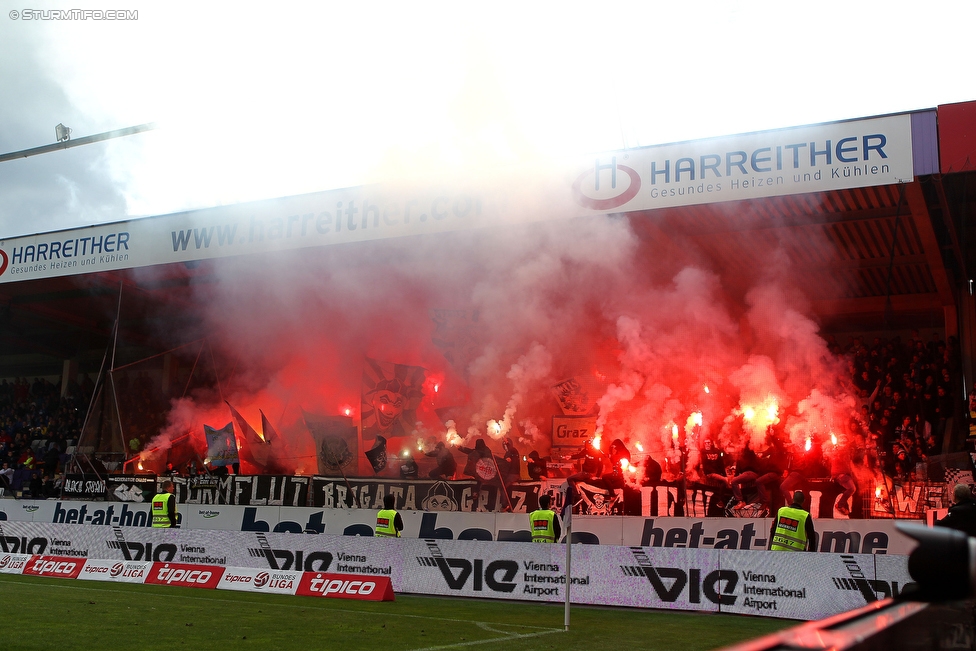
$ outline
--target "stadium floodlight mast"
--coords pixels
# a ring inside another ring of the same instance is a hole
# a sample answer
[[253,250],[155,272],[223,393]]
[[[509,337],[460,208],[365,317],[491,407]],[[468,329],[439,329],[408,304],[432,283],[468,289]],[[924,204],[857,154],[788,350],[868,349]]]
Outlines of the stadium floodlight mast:
[[156,123],[149,123],[101,133],[72,140],[71,135],[72,129],[60,123],[55,127],[57,143],[8,153],[0,155],[0,162],[42,154],[110,139],[136,134],[155,129]]

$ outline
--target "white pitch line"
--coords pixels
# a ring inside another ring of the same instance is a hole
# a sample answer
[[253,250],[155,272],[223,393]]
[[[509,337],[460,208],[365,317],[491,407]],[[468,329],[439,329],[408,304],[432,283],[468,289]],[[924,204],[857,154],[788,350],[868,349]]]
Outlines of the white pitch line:
[[433,646],[408,650],[411,651],[439,651],[449,649],[455,649],[485,644],[495,643],[503,641],[517,640],[543,636],[545,635],[565,632],[564,629],[550,629],[533,633],[519,634],[508,634],[504,631],[490,628],[486,623],[473,622],[483,629],[492,632],[504,634],[502,637],[491,638],[483,640],[469,641],[462,642],[445,645]]

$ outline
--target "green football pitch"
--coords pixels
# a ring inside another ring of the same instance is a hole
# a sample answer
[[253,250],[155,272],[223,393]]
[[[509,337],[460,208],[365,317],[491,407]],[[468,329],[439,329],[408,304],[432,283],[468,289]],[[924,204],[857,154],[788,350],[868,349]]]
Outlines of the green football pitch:
[[568,650],[592,651],[610,649],[622,651],[714,649],[794,625],[793,621],[726,615],[573,606],[570,630],[565,632],[563,606],[408,595],[398,595],[395,602],[372,602],[207,590],[162,586],[89,582],[0,574],[0,650],[9,651],[27,649],[91,650],[215,649],[294,650],[329,649],[407,651],[443,649]]

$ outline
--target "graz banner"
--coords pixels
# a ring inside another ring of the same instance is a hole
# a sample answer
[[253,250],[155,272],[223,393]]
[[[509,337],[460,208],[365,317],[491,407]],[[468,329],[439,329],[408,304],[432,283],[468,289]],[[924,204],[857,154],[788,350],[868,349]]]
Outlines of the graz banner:
[[537,482],[515,482],[507,486],[509,499],[505,499],[502,486],[496,482],[481,484],[475,480],[441,481],[437,480],[349,479],[316,476],[312,478],[312,506],[327,508],[380,508],[386,495],[394,495],[397,509],[430,511],[494,512],[504,509],[519,513],[527,513],[536,509],[542,485]]
[[560,448],[579,448],[590,443],[594,437],[596,426],[596,416],[552,416],[552,446]]

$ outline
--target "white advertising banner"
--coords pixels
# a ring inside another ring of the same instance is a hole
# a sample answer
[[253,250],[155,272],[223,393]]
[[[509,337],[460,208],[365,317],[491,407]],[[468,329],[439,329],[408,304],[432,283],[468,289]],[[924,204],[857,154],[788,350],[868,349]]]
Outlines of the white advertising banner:
[[248,568],[233,567],[228,569],[222,576],[217,585],[217,589],[252,592],[262,592],[295,595],[302,575],[301,571],[286,571],[282,570],[272,571]]
[[905,114],[784,129],[619,151],[593,156],[559,169],[531,169],[527,166],[498,171],[491,183],[479,187],[399,188],[392,186],[365,186],[205,209],[0,240],[0,283],[271,252],[553,219],[765,197],[906,182],[913,179],[911,114]]
[[374,186],[364,186],[192,211],[0,240],[0,283],[278,251],[499,225],[532,217],[522,204],[517,212],[503,206],[504,200],[492,191],[464,189],[403,190]]
[[[7,522],[4,528],[4,540],[15,540],[34,554],[0,553],[0,573],[29,573],[75,577],[87,580],[169,583],[199,574],[203,587],[294,594],[313,576],[355,576],[389,580],[396,592],[548,602],[564,601],[566,584],[565,546],[476,540],[394,539],[323,534],[300,536],[274,533],[152,529]],[[581,604],[724,612],[801,619],[821,618],[899,594],[909,582],[906,556],[868,554],[795,553],[718,549],[574,544],[573,548],[571,600]],[[159,578],[147,575],[158,570]],[[27,566],[35,562],[40,571]]]
[[8,554],[4,553],[0,555],[0,573],[9,574],[21,574],[32,556],[29,554]]
[[[770,518],[698,518],[611,516],[573,516],[573,541],[587,544],[673,548],[763,550],[767,547]],[[376,512],[369,509],[329,509],[305,507],[180,504],[179,513],[182,529],[236,532],[257,532],[273,534],[321,533],[347,536],[372,536]],[[126,528],[149,528],[149,504],[128,503],[13,500],[0,499],[0,530],[6,531],[8,523],[25,522],[64,524],[107,525]],[[423,511],[402,511],[405,537],[443,540],[524,541],[531,539],[526,514]],[[908,554],[916,546],[913,540],[896,531],[894,519],[815,519],[820,552],[863,554]],[[15,542],[9,542],[0,534],[0,552],[18,553]]]
[[151,568],[153,562],[117,561],[98,559],[87,559],[83,568],[77,578],[83,580],[106,581],[132,583],[143,583]]
[[875,118],[784,129],[611,152],[589,158],[573,181],[574,200],[594,213],[642,210],[909,182],[914,178],[910,113]]

